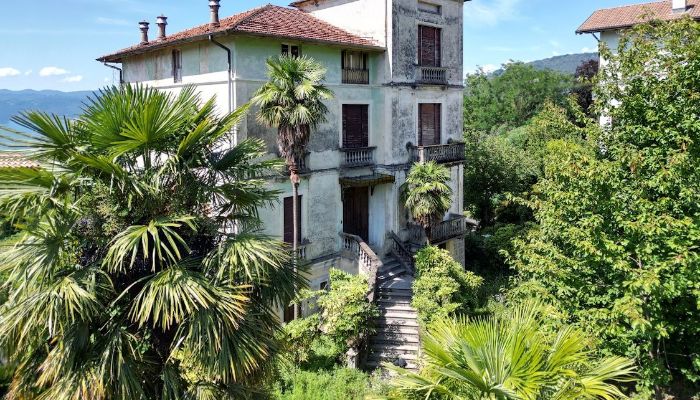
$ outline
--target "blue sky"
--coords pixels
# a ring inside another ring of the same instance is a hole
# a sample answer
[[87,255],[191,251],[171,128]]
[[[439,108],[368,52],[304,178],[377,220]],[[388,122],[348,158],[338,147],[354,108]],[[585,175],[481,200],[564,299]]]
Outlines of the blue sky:
[[[163,13],[169,17],[169,33],[209,21],[207,0],[33,0],[29,2],[4,0],[0,17],[0,89],[25,89],[92,90],[114,82],[116,78],[111,70],[94,61],[96,57],[133,44],[139,40],[138,21],[144,19],[154,22],[156,16]],[[597,43],[591,36],[575,36],[574,31],[595,9],[633,3],[637,0],[474,0],[465,4],[465,69],[470,72],[478,65],[491,69],[511,59],[526,61],[594,49]],[[264,4],[266,0],[222,0],[222,17]],[[271,0],[272,4],[285,5],[290,1]],[[156,30],[153,23],[151,34]]]

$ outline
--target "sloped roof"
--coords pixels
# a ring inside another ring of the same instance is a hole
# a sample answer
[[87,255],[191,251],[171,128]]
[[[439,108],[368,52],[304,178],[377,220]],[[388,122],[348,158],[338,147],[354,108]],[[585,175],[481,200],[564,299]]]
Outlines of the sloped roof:
[[38,168],[40,167],[39,163],[29,158],[24,154],[17,152],[0,152],[0,168]]
[[218,27],[213,27],[209,24],[205,24],[170,35],[163,39],[155,39],[145,44],[140,44],[100,57],[97,61],[108,62],[120,62],[125,57],[144,53],[175,45],[204,39],[211,35],[217,35],[233,33],[275,37],[342,45],[364,48],[384,49],[372,40],[355,35],[319,19],[301,10],[277,6],[269,4],[264,6],[221,19]]
[[586,33],[600,32],[608,30],[628,28],[640,23],[648,22],[654,20],[663,20],[667,21],[680,18],[686,16],[696,19],[700,19],[700,0],[688,0],[688,9],[684,12],[677,12],[672,9],[672,0],[659,1],[618,7],[598,10],[593,13],[575,32],[579,34]]

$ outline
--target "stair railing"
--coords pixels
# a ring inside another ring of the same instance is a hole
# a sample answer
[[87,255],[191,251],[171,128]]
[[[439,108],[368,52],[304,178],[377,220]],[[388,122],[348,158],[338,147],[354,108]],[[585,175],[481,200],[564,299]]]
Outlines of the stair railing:
[[375,299],[377,276],[379,270],[383,264],[380,259],[369,246],[365,243],[363,239],[358,236],[346,233],[340,233],[342,244],[342,252],[345,256],[357,261],[360,274],[367,277],[368,283],[368,289],[367,300],[372,304]]
[[391,252],[411,275],[415,275],[415,268],[413,255],[403,243],[399,237],[394,231],[389,233],[390,247]]

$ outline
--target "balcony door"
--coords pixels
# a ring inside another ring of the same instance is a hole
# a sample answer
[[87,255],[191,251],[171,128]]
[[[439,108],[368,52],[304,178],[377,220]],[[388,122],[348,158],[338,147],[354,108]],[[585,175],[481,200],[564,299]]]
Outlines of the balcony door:
[[419,25],[418,40],[418,62],[421,67],[441,67],[441,29],[429,26]]
[[344,189],[343,204],[343,232],[361,237],[367,243],[369,235],[369,192],[368,187],[357,187],[355,188],[348,188]]
[[[283,203],[283,215],[283,239],[285,243],[292,244],[293,242],[293,197],[285,197]],[[297,216],[298,225],[297,223],[298,240],[300,244],[302,242],[301,231],[301,222],[302,220],[301,215],[301,211],[302,197],[301,194],[298,198],[298,202],[299,208]]]
[[368,118],[368,105],[356,104],[344,104],[342,110],[342,118],[343,136],[342,145],[344,149],[365,148],[369,146],[369,142],[368,137],[369,131],[368,127],[369,123]]
[[419,125],[418,140],[419,146],[428,146],[441,144],[441,104],[437,103],[423,103],[419,105]]

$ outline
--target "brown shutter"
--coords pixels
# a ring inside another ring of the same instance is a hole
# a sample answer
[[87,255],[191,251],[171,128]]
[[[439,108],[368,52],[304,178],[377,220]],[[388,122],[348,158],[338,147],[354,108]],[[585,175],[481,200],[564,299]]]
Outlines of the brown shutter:
[[427,26],[419,26],[418,43],[419,65],[429,67],[439,67],[441,64],[441,29]]
[[343,148],[359,148],[368,147],[368,105],[343,105],[343,117],[342,121],[343,125]]
[[441,104],[425,104],[419,104],[419,146],[427,146],[440,144],[441,140]]
[[[293,197],[285,197],[283,203],[283,241],[289,244],[293,243]],[[302,239],[301,234],[301,204],[302,196],[299,196],[298,199],[299,204],[298,217],[298,236],[300,243]]]

